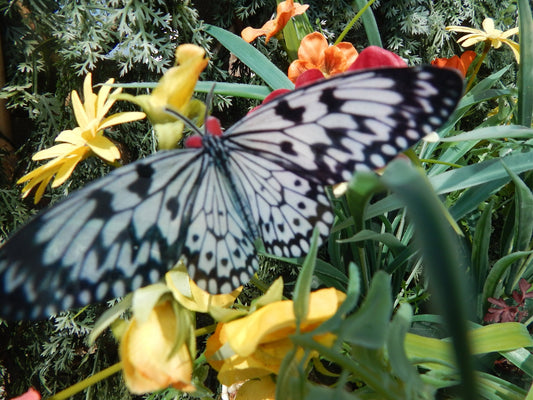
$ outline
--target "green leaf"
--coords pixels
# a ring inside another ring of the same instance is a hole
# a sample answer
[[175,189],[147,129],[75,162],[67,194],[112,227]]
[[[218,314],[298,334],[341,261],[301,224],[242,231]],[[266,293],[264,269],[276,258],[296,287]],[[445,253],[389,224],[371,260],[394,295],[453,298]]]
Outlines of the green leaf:
[[373,278],[367,295],[361,306],[356,313],[348,317],[341,326],[339,336],[345,341],[349,343],[373,349],[377,349],[383,347],[386,340],[388,327],[392,311],[392,304],[390,280],[390,276],[382,271],[378,271]]
[[305,319],[308,313],[309,299],[313,275],[318,248],[318,244],[319,232],[317,228],[315,228],[311,239],[310,248],[298,276],[294,291],[293,300],[294,312],[296,320],[296,326],[298,330],[300,322]]
[[501,293],[496,293],[496,289],[499,283],[503,281],[503,278],[506,273],[508,268],[514,264],[518,260],[530,256],[533,252],[533,251],[522,251],[509,254],[503,257],[496,262],[491,269],[485,281],[482,292],[483,308],[483,314],[485,314],[489,304],[487,302],[489,297],[493,297],[497,298],[503,294]]
[[518,123],[529,128],[532,124],[533,112],[533,19],[531,9],[531,1],[525,0],[518,0],[519,14],[519,31],[520,53],[520,58],[518,82],[518,101],[517,105],[518,111]]
[[410,305],[406,304],[401,304],[392,321],[388,332],[387,343],[387,350],[392,372],[404,382],[408,389],[407,393],[414,393],[417,387],[419,390],[423,385],[417,371],[408,359],[405,350],[405,337],[410,327],[412,315],[412,309]]
[[379,47],[383,47],[378,26],[370,5],[375,2],[372,0],[368,1],[364,0],[354,0],[352,4],[352,8],[362,10],[370,3],[368,7],[364,11],[361,16],[365,31],[368,39],[369,45],[374,45]]
[[533,137],[533,129],[522,127],[524,126],[512,125],[506,125],[502,126],[494,126],[481,128],[460,134],[440,139],[441,142],[476,141],[493,139],[514,138],[526,137],[531,138]]
[[264,55],[237,35],[216,26],[205,24],[206,32],[214,37],[226,48],[231,52],[265,81],[265,83],[273,89],[285,88],[290,89],[294,89],[294,84],[289,80],[285,74],[281,71]]
[[515,185],[515,236],[513,245],[515,251],[529,250],[533,234],[533,194],[527,185],[520,179],[516,173],[509,169],[502,159],[502,164],[509,174]]
[[[472,245],[471,265],[476,293],[480,293],[486,278],[489,268],[489,250],[491,241],[492,209],[492,201],[483,211],[476,225]],[[478,304],[478,315],[482,314],[482,304]]]
[[408,214],[415,224],[417,241],[421,249],[426,273],[429,275],[431,288],[437,304],[442,313],[452,337],[456,357],[462,379],[463,393],[466,398],[475,398],[475,388],[473,384],[473,366],[470,354],[470,348],[466,335],[466,324],[467,316],[471,313],[466,309],[467,301],[463,275],[459,270],[460,260],[457,253],[458,240],[453,234],[443,206],[435,193],[426,177],[406,163],[397,159],[388,165],[383,176],[384,183],[392,189],[402,200],[407,207]]

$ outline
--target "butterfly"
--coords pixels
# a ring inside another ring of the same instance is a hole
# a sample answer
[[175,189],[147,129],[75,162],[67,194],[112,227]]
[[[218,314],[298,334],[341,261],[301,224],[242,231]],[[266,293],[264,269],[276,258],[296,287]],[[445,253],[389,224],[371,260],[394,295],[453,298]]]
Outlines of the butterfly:
[[395,156],[446,122],[463,94],[462,78],[453,70],[430,67],[367,70],[342,74],[295,90],[277,98],[251,113],[221,135],[205,134],[197,147],[164,151],[120,168],[81,189],[37,216],[12,236],[0,249],[0,316],[10,319],[43,317],[73,307],[121,296],[144,285],[158,281],[182,256],[191,276],[200,287],[211,292],[227,292],[247,281],[258,266],[254,242],[261,238],[266,252],[282,257],[301,257],[308,251],[313,228],[317,227],[322,241],[326,238],[334,218],[324,186],[349,180],[355,171],[372,170],[382,167]]

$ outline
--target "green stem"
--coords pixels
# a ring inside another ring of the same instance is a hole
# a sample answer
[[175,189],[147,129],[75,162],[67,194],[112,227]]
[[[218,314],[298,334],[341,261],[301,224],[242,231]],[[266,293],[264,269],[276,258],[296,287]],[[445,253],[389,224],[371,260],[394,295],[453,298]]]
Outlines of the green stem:
[[487,39],[484,46],[483,51],[467,84],[465,91],[465,93],[468,92],[473,84],[479,70],[487,54],[491,47],[491,41]]
[[367,2],[367,3],[352,19],[341,33],[334,43],[336,45],[342,41],[342,40],[353,26],[355,23],[361,16],[375,1],[376,0],[371,0]]
[[47,400],[62,400],[66,399],[106,378],[118,372],[122,369],[122,361],[115,364],[87,378],[82,381],[75,384],[62,391],[51,397]]

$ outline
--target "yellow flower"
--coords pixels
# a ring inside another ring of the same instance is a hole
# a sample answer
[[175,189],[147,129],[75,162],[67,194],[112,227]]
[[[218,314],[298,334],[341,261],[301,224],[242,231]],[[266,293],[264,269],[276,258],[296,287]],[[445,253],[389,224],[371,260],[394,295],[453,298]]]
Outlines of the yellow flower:
[[508,30],[504,32],[495,28],[493,19],[486,17],[482,24],[484,30],[480,30],[461,26],[450,26],[446,27],[446,30],[463,33],[469,33],[461,38],[457,41],[465,47],[469,47],[479,42],[486,42],[496,49],[501,47],[502,43],[508,45],[512,50],[518,63],[520,60],[520,53],[519,44],[507,38],[518,33],[518,27]]
[[[283,300],[270,303],[242,318],[225,323],[219,323],[214,334],[206,341],[206,356],[209,362],[218,372],[218,380],[223,384],[229,386],[235,383],[279,373],[281,363],[287,352],[293,348],[292,342],[288,336],[296,332],[296,321],[293,309],[293,302],[289,300]],[[338,308],[345,298],[345,294],[332,288],[312,292],[309,301],[309,313],[300,326],[300,332],[309,332],[334,315]],[[331,334],[317,335],[314,339],[326,345],[331,345],[336,338]],[[301,359],[305,353],[301,349],[296,356]],[[233,354],[227,354],[228,346]]]
[[166,301],[154,307],[146,321],[140,321],[134,317],[130,322],[124,334],[121,339],[119,351],[123,366],[125,382],[131,393],[140,394],[150,392],[170,386],[182,391],[193,392],[195,388],[192,383],[192,375],[193,369],[190,351],[186,343],[176,348],[180,320],[177,316],[170,301]]
[[[31,159],[36,160],[53,159],[46,164],[41,166],[22,177],[17,183],[21,183],[29,181],[22,190],[23,197],[27,196],[32,188],[38,184],[34,202],[37,203],[41,198],[47,185],[53,178],[52,187],[56,187],[64,183],[79,162],[94,155],[110,163],[120,158],[119,150],[111,141],[103,135],[104,129],[116,125],[141,119],[146,115],[141,112],[123,112],[104,117],[116,100],[108,97],[111,90],[109,84],[113,83],[114,79],[110,79],[100,89],[98,94],[92,93],[92,77],[90,73],[85,78],[83,87],[84,103],[82,103],[77,92],[73,90],[71,96],[74,113],[79,126],[72,130],[62,131],[54,140],[61,143],[50,148],[38,152]],[[119,93],[121,89],[114,90],[113,95]]]
[[221,294],[213,295],[199,288],[194,281],[190,279],[183,261],[180,260],[175,268],[168,272],[165,276],[166,283],[174,297],[182,306],[191,311],[203,313],[210,313],[215,319],[220,320],[217,317],[223,316],[234,311],[229,309],[239,295],[242,290],[242,286],[227,294]]
[[278,4],[277,9],[277,14],[275,19],[267,21],[261,28],[257,29],[251,27],[247,27],[241,32],[241,36],[246,42],[250,43],[258,37],[264,35],[266,36],[265,42],[267,43],[271,38],[284,28],[290,19],[295,16],[303,14],[310,5],[302,5],[297,3],[295,4],[293,0],[287,0]]
[[158,140],[159,149],[174,149],[182,137],[184,125],[183,121],[165,111],[167,107],[190,119],[197,117],[201,125],[205,112],[205,105],[198,100],[191,100],[195,86],[200,74],[208,64],[204,48],[191,44],[179,45],[176,51],[176,66],[167,70],[150,95],[141,95],[135,96],[128,94],[121,94],[116,98],[129,101],[142,107],[154,127]]

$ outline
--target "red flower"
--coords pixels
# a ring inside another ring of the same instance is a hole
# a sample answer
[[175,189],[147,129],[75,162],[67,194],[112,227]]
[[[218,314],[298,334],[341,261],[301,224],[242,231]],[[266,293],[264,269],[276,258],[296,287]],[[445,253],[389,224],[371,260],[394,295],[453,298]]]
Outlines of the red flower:
[[438,67],[442,67],[453,68],[457,69],[461,73],[463,77],[465,77],[469,67],[475,58],[477,54],[473,51],[466,51],[459,57],[456,55],[450,58],[438,58],[432,61],[431,64]]
[[22,394],[22,395],[12,399],[13,400],[40,400],[41,398],[41,396],[38,391],[33,388],[30,388],[26,393]]

